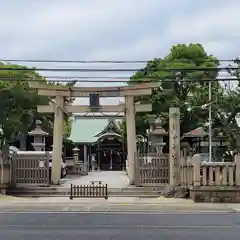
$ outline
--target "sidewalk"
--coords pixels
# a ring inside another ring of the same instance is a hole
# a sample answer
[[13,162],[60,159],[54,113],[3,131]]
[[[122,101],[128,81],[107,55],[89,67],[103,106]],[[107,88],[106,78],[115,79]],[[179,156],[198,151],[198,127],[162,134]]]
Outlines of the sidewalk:
[[188,199],[172,198],[166,198],[162,197],[154,198],[150,198],[128,197],[110,197],[106,200],[103,198],[75,198],[72,200],[69,199],[69,197],[43,197],[37,198],[19,197],[15,197],[3,195],[0,195],[0,204],[4,202],[7,202],[12,204],[16,203],[27,204],[68,204],[66,203],[73,204],[112,204],[116,203],[117,204],[125,203],[134,204],[161,204],[159,203],[166,204],[195,204],[192,200]]
[[107,200],[103,199],[89,198],[76,199],[70,200],[69,198],[59,197],[30,198],[26,198],[0,197],[0,211],[3,212],[12,211],[16,212],[21,211],[31,212],[40,211],[67,211],[72,212],[76,211],[91,212],[97,211],[102,212],[110,212],[119,211],[117,212],[135,211],[170,212],[240,212],[240,204],[221,204],[199,203],[195,203],[188,199],[173,199],[161,197],[157,198],[152,198],[118,197],[112,197]]

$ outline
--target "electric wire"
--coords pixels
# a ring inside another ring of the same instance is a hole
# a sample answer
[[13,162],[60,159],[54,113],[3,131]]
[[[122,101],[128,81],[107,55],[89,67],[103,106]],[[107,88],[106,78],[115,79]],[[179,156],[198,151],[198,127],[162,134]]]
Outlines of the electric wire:
[[166,82],[170,82],[175,83],[179,81],[185,83],[193,83],[198,81],[205,82],[212,82],[227,81],[231,82],[234,81],[238,81],[238,79],[236,78],[218,78],[214,79],[210,78],[199,78],[195,77],[185,79],[177,80],[176,79],[172,77],[160,78],[153,78],[149,77],[143,78],[138,78],[134,79],[128,78],[130,80],[121,80],[117,79],[113,80],[97,80],[93,77],[90,79],[83,79],[85,78],[77,79],[59,78],[60,79],[56,78],[52,79],[50,78],[36,79],[26,78],[8,77],[1,77],[0,75],[0,81],[4,81],[9,82],[13,81],[32,82],[43,82],[45,81],[51,83],[51,82],[56,83],[69,83],[73,82],[80,83],[139,83],[162,82],[162,83]]
[[51,60],[27,59],[0,59],[0,62],[15,62],[34,63],[71,63],[90,64],[101,63],[105,64],[112,63],[118,64],[131,63],[147,63],[152,61],[156,62],[161,61],[168,62],[172,63],[170,62],[190,62],[188,63],[195,62],[235,62],[240,61],[240,60],[236,59],[205,59],[201,58],[192,60],[188,59],[171,60],[158,58],[154,58],[151,60],[57,60],[49,59]]
[[[30,72],[34,70],[35,71],[41,71],[60,72],[132,72],[143,71],[146,69],[142,68],[110,68],[106,69],[100,68],[28,68],[6,67],[2,67],[1,69],[0,67],[0,72],[3,71],[21,71]],[[227,67],[198,67],[178,68],[161,68],[155,67],[157,68],[151,68],[151,72],[155,69],[158,71],[168,72],[169,71],[183,72],[196,71],[212,71],[216,72],[224,70],[226,71],[233,70],[239,70],[240,68],[238,67],[231,66]]]

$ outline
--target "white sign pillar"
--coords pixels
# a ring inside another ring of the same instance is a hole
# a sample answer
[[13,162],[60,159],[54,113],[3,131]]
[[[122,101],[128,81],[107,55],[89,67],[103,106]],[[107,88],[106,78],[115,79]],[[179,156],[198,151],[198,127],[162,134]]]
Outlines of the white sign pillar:
[[173,107],[169,109],[169,164],[170,172],[169,170],[170,181],[169,181],[172,186],[180,184],[180,110],[181,109]]

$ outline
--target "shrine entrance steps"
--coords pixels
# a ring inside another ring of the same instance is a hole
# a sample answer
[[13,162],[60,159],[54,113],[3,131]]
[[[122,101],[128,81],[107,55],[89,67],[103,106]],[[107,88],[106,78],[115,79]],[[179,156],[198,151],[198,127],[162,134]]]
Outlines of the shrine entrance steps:
[[152,186],[148,186],[140,187],[130,186],[129,181],[127,174],[123,171],[101,171],[99,172],[89,172],[89,174],[85,176],[68,175],[67,177],[61,180],[61,184],[59,186],[41,187],[31,187],[27,186],[17,190],[8,191],[8,194],[11,195],[26,197],[34,197],[65,196],[69,196],[70,192],[70,188],[71,184],[76,185],[88,185],[95,181],[100,181],[104,184],[108,184],[108,196],[111,197],[156,197],[160,197],[165,185]]

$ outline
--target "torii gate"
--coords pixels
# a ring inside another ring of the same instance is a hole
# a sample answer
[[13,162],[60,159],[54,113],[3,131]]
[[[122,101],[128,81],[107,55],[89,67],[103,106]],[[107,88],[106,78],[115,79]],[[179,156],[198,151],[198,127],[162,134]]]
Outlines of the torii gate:
[[[128,86],[108,87],[70,87],[62,85],[47,85],[46,83],[34,81],[30,81],[29,84],[30,87],[38,90],[39,95],[54,97],[54,101],[49,103],[49,105],[39,105],[37,109],[39,113],[54,113],[53,147],[52,162],[52,184],[59,184],[61,167],[61,159],[63,135],[63,120],[64,113],[106,112],[123,112],[125,113],[127,128],[127,141],[128,157],[129,171],[128,173],[132,183],[133,184],[134,179],[136,150],[136,135],[135,112],[152,112],[152,104],[134,104],[134,96],[144,96],[152,94],[152,88],[160,87],[159,83],[145,83]],[[79,105],[70,105],[64,103],[64,97],[90,97],[91,94],[96,94],[100,97],[125,97],[125,103],[118,105],[104,105],[93,109],[89,106]]]

